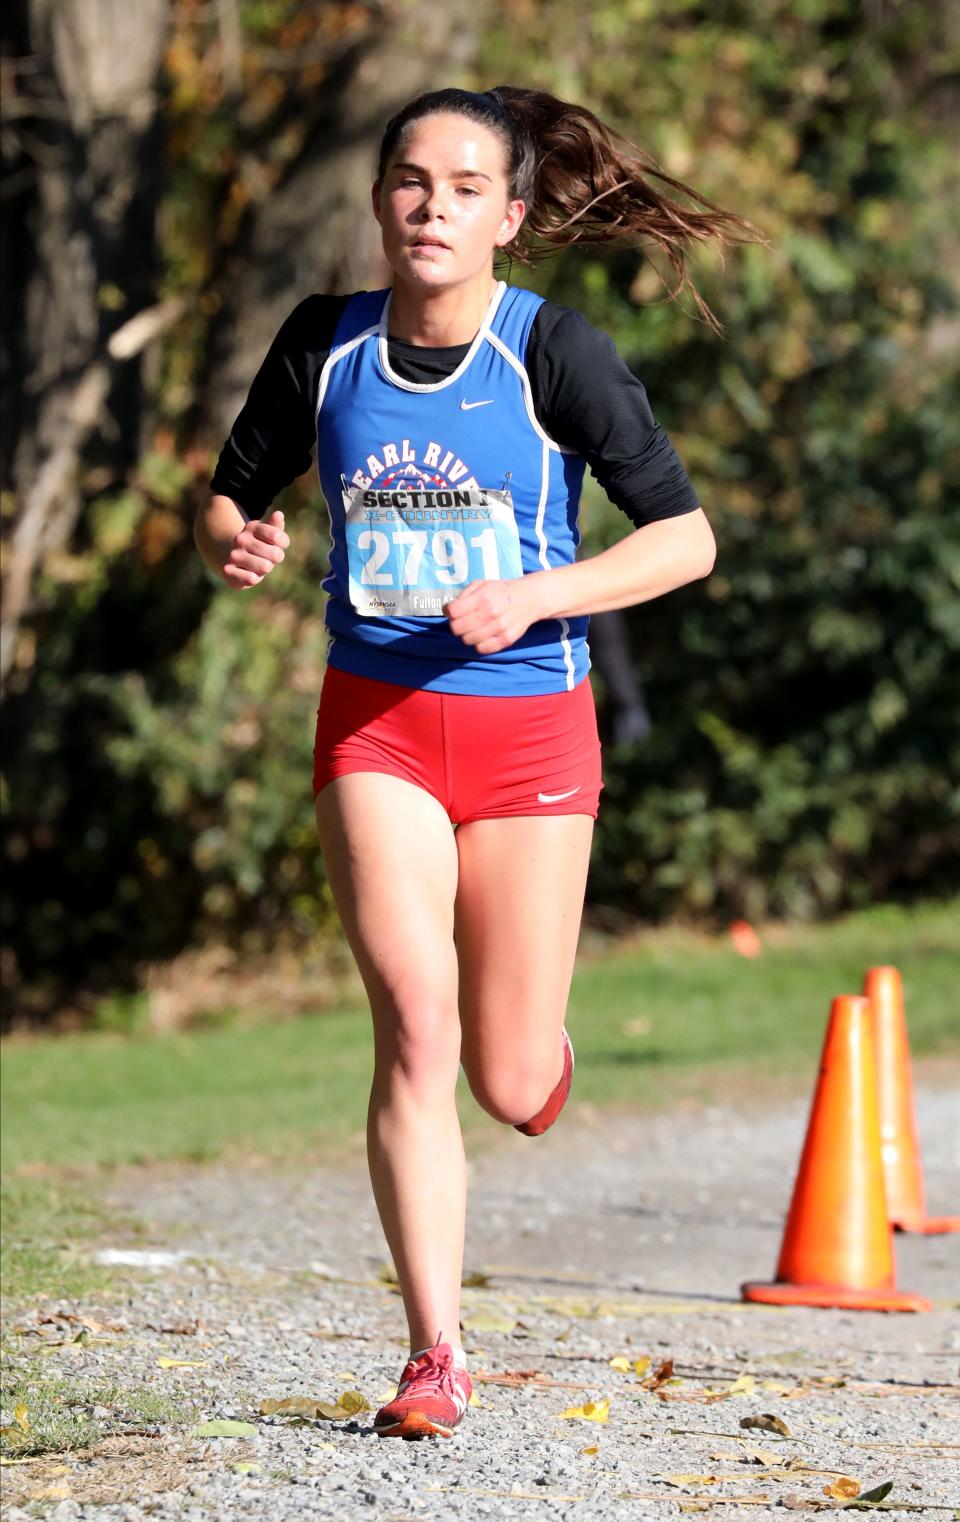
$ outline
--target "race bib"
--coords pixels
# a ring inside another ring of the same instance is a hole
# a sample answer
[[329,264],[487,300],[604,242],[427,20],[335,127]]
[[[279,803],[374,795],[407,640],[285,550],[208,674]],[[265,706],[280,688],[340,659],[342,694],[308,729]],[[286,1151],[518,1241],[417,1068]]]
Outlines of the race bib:
[[522,574],[521,552],[512,499],[508,490],[443,488],[431,489],[380,490],[355,486],[344,490],[350,599],[357,613],[372,616],[414,615],[420,617],[443,617],[443,605],[470,583],[478,580],[519,578]]

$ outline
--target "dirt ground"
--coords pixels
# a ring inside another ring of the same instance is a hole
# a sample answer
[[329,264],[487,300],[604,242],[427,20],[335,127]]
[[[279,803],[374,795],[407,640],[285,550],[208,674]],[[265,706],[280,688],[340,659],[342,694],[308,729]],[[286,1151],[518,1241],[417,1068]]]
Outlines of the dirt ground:
[[[934,1308],[921,1316],[768,1308],[742,1304],[739,1283],[772,1276],[808,1113],[805,1100],[740,1095],[735,1102],[656,1115],[603,1116],[573,1102],[554,1131],[536,1140],[490,1125],[472,1144],[463,1323],[477,1400],[451,1441],[388,1443],[371,1434],[372,1409],[335,1421],[261,1416],[260,1402],[299,1395],[333,1403],[350,1388],[376,1406],[396,1382],[406,1349],[401,1301],[383,1274],[387,1258],[359,1146],[332,1162],[134,1168],[112,1175],[106,1197],[140,1225],[137,1234],[108,1246],[171,1254],[169,1261],[126,1269],[125,1291],[109,1304],[38,1306],[36,1334],[22,1333],[25,1353],[59,1333],[42,1315],[83,1315],[123,1328],[68,1360],[76,1385],[145,1383],[197,1413],[188,1420],[136,1424],[112,1401],[112,1436],[89,1452],[4,1471],[10,1522],[33,1517],[209,1522],[232,1517],[268,1522],[355,1517],[646,1518],[709,1510],[726,1519],[859,1506],[899,1514],[960,1515],[960,1236],[896,1237],[897,1283],[931,1298]],[[960,1209],[960,1085],[955,1068],[925,1066],[918,1107],[929,1207],[937,1213]],[[190,1437],[192,1424],[212,1416],[249,1423],[246,1437]],[[159,1365],[159,1358],[189,1361],[197,1367]],[[744,1417],[777,1420],[744,1428]]]

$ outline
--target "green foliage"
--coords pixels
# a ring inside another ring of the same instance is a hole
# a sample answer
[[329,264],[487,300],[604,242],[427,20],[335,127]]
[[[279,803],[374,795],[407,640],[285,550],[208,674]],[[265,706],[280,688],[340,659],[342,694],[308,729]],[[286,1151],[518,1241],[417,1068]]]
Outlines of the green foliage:
[[[693,278],[728,329],[721,343],[691,313],[692,303],[648,305],[660,282],[638,253],[569,254],[543,274],[550,297],[576,305],[609,331],[647,386],[658,414],[677,444],[718,536],[718,565],[709,581],[633,611],[630,630],[655,729],[643,747],[608,752],[592,884],[593,897],[646,914],[807,915],[949,883],[960,839],[960,667],[960,514],[948,491],[960,458],[960,386],[934,338],[958,306],[946,274],[953,242],[946,210],[953,168],[920,103],[935,94],[941,15],[892,7],[879,18],[836,0],[803,6],[768,0],[762,7],[724,6],[708,19],[686,4],[599,7],[589,14],[563,3],[523,10],[528,51],[518,52],[517,31],[490,37],[486,71],[561,89],[552,60],[566,59],[563,87],[654,153],[670,173],[759,225],[774,245],[733,252],[723,273],[698,260]],[[587,545],[596,551],[623,529],[595,492],[589,498]]]
[[325,900],[311,805],[312,754],[315,713],[321,685],[325,645],[319,568],[302,549],[311,537],[304,530],[282,570],[260,589],[244,594],[221,586],[214,594],[202,624],[171,665],[160,688],[139,672],[127,672],[111,691],[124,728],[112,740],[108,751],[121,779],[151,778],[155,790],[156,832],[138,844],[145,870],[175,883],[177,865],[165,851],[167,839],[187,832],[198,934],[226,933],[238,923],[252,927],[251,942],[309,935],[323,918]]

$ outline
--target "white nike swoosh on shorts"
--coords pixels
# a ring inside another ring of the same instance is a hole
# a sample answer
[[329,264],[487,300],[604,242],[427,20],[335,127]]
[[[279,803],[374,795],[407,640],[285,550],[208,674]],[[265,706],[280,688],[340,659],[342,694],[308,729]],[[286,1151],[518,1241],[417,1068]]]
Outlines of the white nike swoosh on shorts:
[[462,410],[470,410],[479,407],[492,404],[493,399],[489,399],[472,402],[468,402],[462,399],[460,406]]
[[567,799],[580,791],[580,785],[570,790],[557,794],[548,795],[542,792],[538,792],[538,801],[545,803],[550,803]]

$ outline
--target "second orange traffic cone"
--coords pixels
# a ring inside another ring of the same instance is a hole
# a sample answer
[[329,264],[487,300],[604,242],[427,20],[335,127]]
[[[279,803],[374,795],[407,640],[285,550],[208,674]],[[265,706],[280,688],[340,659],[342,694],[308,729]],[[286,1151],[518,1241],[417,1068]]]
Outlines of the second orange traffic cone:
[[878,966],[867,971],[863,992],[871,1003],[873,1036],[876,1059],[881,1147],[889,1218],[893,1226],[905,1233],[938,1234],[960,1230],[960,1216],[927,1217],[924,1186],[915,1114],[913,1084],[901,976],[894,966]]
[[745,1300],[774,1304],[880,1310],[922,1311],[932,1308],[924,1297],[896,1290],[892,1238],[885,1198],[869,1001],[864,997],[840,996],[833,1000],[807,1132],[777,1268],[776,1283],[746,1283],[741,1289]]

